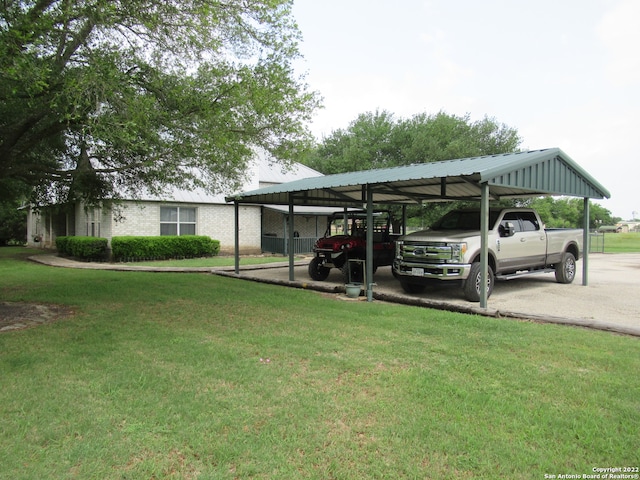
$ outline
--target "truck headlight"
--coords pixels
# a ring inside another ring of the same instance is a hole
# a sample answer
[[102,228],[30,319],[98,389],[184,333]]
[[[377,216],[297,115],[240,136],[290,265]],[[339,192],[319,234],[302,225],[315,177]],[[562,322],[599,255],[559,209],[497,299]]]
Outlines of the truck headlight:
[[461,243],[451,244],[452,252],[452,262],[462,263],[465,254],[467,250],[467,245],[466,241]]
[[396,241],[396,258],[401,259],[402,257],[402,253],[403,241]]

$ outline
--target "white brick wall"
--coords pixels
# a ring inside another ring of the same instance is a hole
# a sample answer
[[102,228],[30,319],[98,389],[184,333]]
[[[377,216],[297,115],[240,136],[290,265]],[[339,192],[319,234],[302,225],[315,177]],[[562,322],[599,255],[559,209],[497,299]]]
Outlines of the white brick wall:
[[[111,236],[112,223],[110,210],[108,208],[96,209],[86,209],[78,202],[75,208],[75,223],[73,232],[68,232],[77,236],[91,236],[91,232],[89,232],[89,219],[93,217],[98,225],[94,228],[96,228],[95,236],[106,238],[110,240]],[[98,218],[93,216],[97,214]]]
[[[234,252],[234,205],[208,204],[187,204],[152,202],[124,202],[114,209],[114,214],[110,226],[111,236],[155,236],[160,235],[160,208],[164,206],[172,206],[196,208],[196,235],[205,235],[221,242],[221,253],[229,254]],[[240,230],[239,234],[240,252],[244,254],[255,253],[260,253],[261,219],[261,209],[257,206],[240,206],[239,211],[239,218]]]

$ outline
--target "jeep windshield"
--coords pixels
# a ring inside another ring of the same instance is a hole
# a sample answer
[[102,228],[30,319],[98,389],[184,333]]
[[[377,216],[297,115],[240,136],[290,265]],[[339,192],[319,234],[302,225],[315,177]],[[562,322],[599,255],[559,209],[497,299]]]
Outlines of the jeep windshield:
[[[431,227],[431,230],[442,230],[475,231],[480,230],[480,211],[455,210],[446,214]],[[489,230],[493,229],[493,227],[500,213],[500,210],[491,210],[489,214]]]

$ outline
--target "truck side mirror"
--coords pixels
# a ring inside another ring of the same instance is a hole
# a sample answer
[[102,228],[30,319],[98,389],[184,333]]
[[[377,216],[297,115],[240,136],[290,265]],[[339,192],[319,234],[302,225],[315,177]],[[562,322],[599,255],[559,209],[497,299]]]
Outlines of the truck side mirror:
[[501,224],[500,231],[500,236],[505,237],[510,237],[514,235],[515,233],[515,227],[513,223],[511,222],[505,222],[503,227]]

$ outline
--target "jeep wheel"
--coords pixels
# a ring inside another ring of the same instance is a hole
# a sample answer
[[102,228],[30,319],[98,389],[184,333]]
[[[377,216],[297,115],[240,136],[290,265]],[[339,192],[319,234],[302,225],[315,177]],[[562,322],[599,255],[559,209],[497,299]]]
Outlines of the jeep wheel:
[[558,283],[568,284],[573,282],[576,274],[576,260],[573,254],[568,252],[565,252],[560,263],[556,264],[555,269],[555,278]]
[[328,276],[330,272],[330,268],[325,267],[320,257],[314,257],[309,264],[308,271],[310,278],[317,281],[324,281]]
[[[480,302],[481,274],[481,266],[480,262],[474,262],[471,266],[469,275],[463,284],[463,290],[466,299],[473,302]],[[494,283],[494,273],[490,266],[488,269],[487,288],[487,298],[491,295]]]

